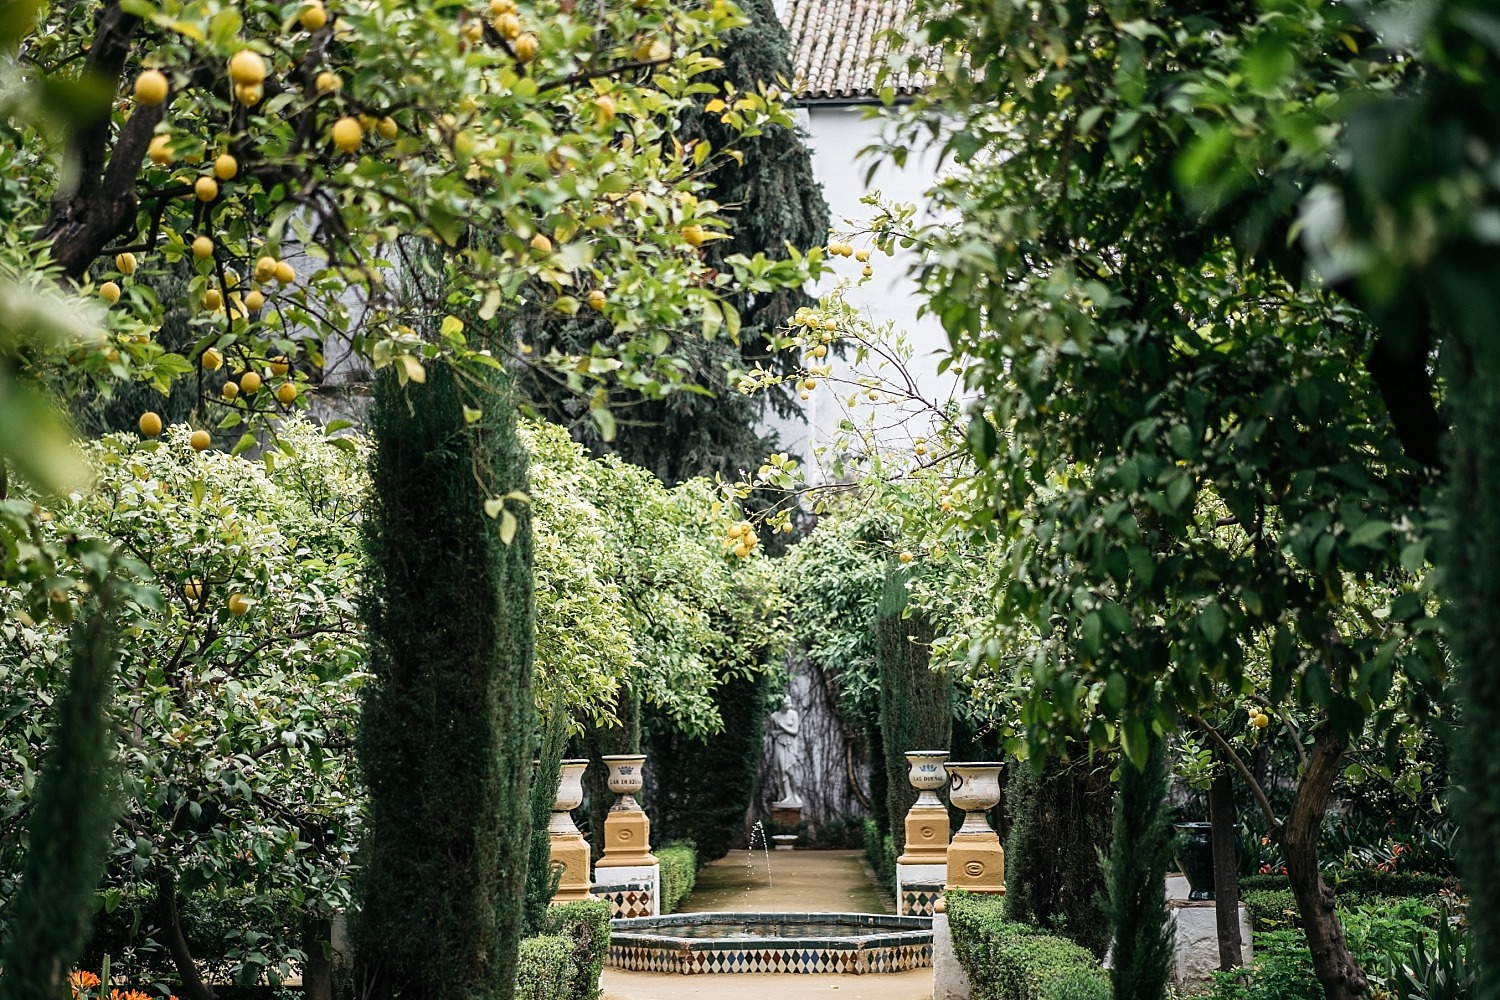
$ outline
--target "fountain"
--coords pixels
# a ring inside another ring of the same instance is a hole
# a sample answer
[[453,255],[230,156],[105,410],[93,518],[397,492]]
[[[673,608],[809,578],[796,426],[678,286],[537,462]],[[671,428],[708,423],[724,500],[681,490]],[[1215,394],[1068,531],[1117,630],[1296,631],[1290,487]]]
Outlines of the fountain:
[[627,970],[685,974],[721,973],[864,974],[905,971],[932,965],[932,918],[853,913],[692,913],[613,921],[607,960],[611,966]]

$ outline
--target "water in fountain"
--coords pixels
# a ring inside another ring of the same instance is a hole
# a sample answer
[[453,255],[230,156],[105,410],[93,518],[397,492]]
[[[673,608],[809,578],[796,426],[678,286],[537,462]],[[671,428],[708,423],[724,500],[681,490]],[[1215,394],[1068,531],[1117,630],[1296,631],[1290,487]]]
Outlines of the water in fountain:
[[768,887],[774,887],[771,869],[768,840],[761,821],[757,820],[752,828],[749,839],[747,853],[747,867],[749,876],[753,878],[754,871],[753,858],[753,852],[757,837],[763,849],[767,870],[767,881]]

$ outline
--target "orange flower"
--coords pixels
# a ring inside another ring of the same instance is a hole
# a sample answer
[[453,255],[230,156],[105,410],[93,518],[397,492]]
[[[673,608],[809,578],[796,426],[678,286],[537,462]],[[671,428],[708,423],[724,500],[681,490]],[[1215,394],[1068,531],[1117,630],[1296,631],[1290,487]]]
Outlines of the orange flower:
[[69,976],[69,981],[72,992],[75,997],[84,991],[96,987],[100,984],[100,979],[95,973],[84,971],[76,971]]

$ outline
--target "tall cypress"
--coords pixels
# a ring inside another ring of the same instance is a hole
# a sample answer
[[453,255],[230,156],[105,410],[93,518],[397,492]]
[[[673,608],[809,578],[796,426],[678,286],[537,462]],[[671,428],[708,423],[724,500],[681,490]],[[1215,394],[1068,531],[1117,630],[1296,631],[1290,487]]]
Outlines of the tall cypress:
[[948,749],[952,733],[952,682],[946,674],[930,669],[930,647],[936,633],[930,621],[922,614],[905,615],[908,602],[907,573],[895,568],[887,576],[878,609],[875,627],[880,689],[880,724],[886,782],[886,811],[897,854],[905,850],[905,816],[919,795],[909,782],[909,763],[904,755],[911,750]]
[[87,605],[71,636],[71,661],[66,688],[56,705],[57,722],[50,752],[36,792],[21,885],[11,905],[11,919],[3,953],[4,976],[0,976],[0,996],[7,1000],[65,1000],[69,995],[68,976],[84,947],[94,906],[94,894],[103,871],[115,818],[114,742],[107,708],[118,658],[113,617],[114,584],[105,583]]
[[1454,762],[1461,872],[1466,890],[1476,902],[1468,917],[1473,950],[1480,966],[1479,1000],[1500,1000],[1500,914],[1491,903],[1500,900],[1500,758],[1490,741],[1500,725],[1500,632],[1495,625],[1495,610],[1500,607],[1500,469],[1500,355],[1491,342],[1475,347],[1453,336],[1445,343],[1445,364],[1456,417],[1451,434],[1451,478],[1447,494],[1450,527],[1443,560],[1447,590],[1453,613],[1447,619],[1449,636],[1459,662],[1461,727],[1457,731]]
[[1171,855],[1171,829],[1167,809],[1168,778],[1165,763],[1165,738],[1148,728],[1148,753],[1143,767],[1138,768],[1127,758],[1122,758],[1119,769],[1119,785],[1108,874],[1110,916],[1113,929],[1113,1000],[1157,1000],[1165,996],[1172,954],[1163,895],[1164,880]]
[[560,882],[561,868],[554,865],[551,859],[550,815],[560,786],[560,765],[566,749],[569,717],[560,695],[554,702],[542,730],[537,764],[529,792],[529,802],[531,822],[525,902],[525,935],[530,936],[546,932],[545,914]]
[[1109,943],[1109,925],[1100,890],[1103,874],[1099,859],[1110,843],[1114,799],[1107,765],[1088,756],[1086,747],[1075,744],[1058,748],[1039,765],[1023,760],[1010,768],[1004,804],[1012,824],[1006,842],[1007,906],[1010,917],[1067,937],[1102,957]]
[[[510,1000],[522,927],[530,824],[528,793],[534,722],[532,686],[533,625],[532,538],[525,505],[510,503],[518,527],[509,543],[501,538],[500,520],[486,516],[484,501],[526,488],[527,456],[516,438],[514,406],[504,373],[459,375],[444,363],[432,363],[423,383],[400,385],[388,368],[377,378],[370,420],[374,443],[371,502],[366,512],[368,576],[364,606],[371,678],[365,689],[357,750],[368,793],[368,830],[361,857],[360,904],[353,935],[362,996],[374,1000]],[[483,411],[478,421],[466,422],[465,405]]]
[[[729,475],[759,466],[775,444],[758,430],[767,403],[783,418],[799,413],[790,385],[749,397],[736,390],[731,373],[757,364],[785,373],[797,361],[790,351],[770,352],[764,336],[784,324],[797,309],[815,301],[806,291],[789,289],[766,292],[731,289],[724,296],[743,318],[738,346],[725,335],[705,341],[696,328],[670,332],[670,352],[693,382],[710,390],[711,396],[681,392],[656,401],[621,395],[617,436],[610,443],[600,440],[589,418],[591,403],[540,371],[519,388],[548,420],[567,426],[596,452],[613,452],[673,485],[695,476]],[[674,133],[685,144],[701,140],[717,151],[731,146],[744,154],[740,163],[725,157],[708,177],[711,189],[706,195],[723,206],[730,223],[730,239],[708,242],[700,252],[712,267],[727,272],[726,258],[738,254],[786,258],[788,242],[800,251],[827,243],[830,213],[813,171],[810,153],[794,129],[770,126],[758,137],[740,138],[714,114],[697,108],[686,110]],[[771,0],[746,0],[739,5],[751,23],[726,35],[718,54],[724,66],[695,80],[721,92],[727,82],[742,92],[780,87],[785,91],[792,76],[788,37]],[[585,351],[594,343],[610,343],[614,335],[607,324],[591,313],[570,318],[534,311],[518,317],[538,346]],[[703,94],[704,103],[719,94]]]

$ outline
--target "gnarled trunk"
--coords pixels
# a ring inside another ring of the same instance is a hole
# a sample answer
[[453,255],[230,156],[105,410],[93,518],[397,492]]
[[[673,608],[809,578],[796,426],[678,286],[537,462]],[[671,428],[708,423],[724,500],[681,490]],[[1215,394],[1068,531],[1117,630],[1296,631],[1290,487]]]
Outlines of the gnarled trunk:
[[1224,768],[1211,781],[1208,797],[1210,812],[1214,872],[1217,933],[1221,970],[1229,971],[1242,965],[1243,948],[1239,919],[1238,862],[1235,841],[1237,822],[1231,773]]
[[1319,725],[1288,819],[1277,835],[1286,857],[1286,867],[1310,948],[1314,969],[1328,1000],[1360,1000],[1370,995],[1366,976],[1352,957],[1336,910],[1334,893],[1321,878],[1316,847],[1322,822],[1347,743],[1334,735],[1329,724]]

